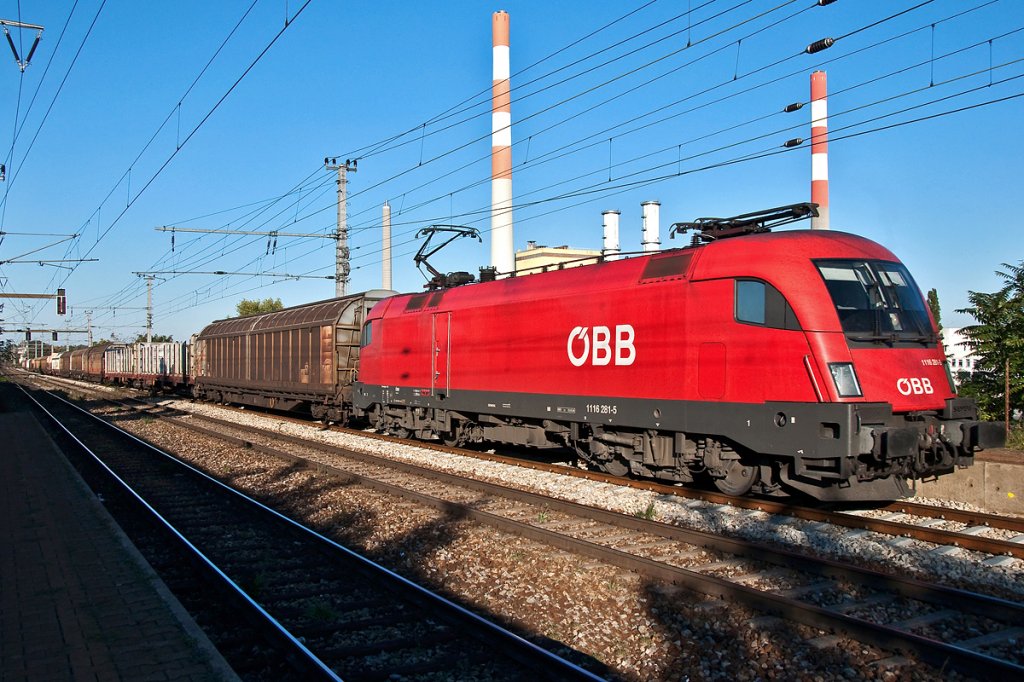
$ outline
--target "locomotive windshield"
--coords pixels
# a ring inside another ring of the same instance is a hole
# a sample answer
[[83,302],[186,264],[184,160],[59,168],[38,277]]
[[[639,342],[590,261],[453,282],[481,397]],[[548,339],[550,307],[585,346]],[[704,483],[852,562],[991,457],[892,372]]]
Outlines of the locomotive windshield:
[[822,260],[816,262],[837,311],[842,328],[850,340],[875,343],[904,341],[934,343],[937,339],[920,292],[903,264],[881,261],[837,260]]

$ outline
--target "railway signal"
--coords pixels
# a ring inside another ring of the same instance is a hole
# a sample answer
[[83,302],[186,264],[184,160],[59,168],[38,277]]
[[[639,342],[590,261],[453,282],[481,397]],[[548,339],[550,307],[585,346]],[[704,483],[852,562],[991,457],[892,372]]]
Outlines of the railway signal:
[[67,306],[66,301],[66,294],[64,288],[58,288],[56,296],[56,314],[60,316],[65,315]]

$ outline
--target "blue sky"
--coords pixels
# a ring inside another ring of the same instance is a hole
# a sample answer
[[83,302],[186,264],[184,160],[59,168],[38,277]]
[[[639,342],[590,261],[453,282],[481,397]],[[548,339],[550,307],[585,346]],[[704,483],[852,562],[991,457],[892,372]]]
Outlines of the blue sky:
[[[72,316],[59,320],[51,303],[5,301],[3,327],[82,327],[90,309],[97,337],[131,338],[145,329],[146,285],[134,272],[217,271],[333,275],[334,243],[327,239],[247,237],[175,233],[174,241],[156,226],[327,234],[335,228],[335,186],[322,158],[361,158],[348,186],[354,291],[380,287],[380,205],[387,199],[393,209],[395,288],[418,290],[425,280],[412,263],[415,230],[436,222],[470,225],[483,231],[483,243],[463,239],[435,259],[439,270],[475,270],[489,261],[491,13],[502,8],[511,14],[515,241],[600,249],[602,210],[621,210],[623,250],[640,248],[640,202],[661,201],[663,243],[670,223],[710,215],[730,215],[809,199],[810,148],[775,154],[790,137],[809,137],[810,108],[783,115],[784,105],[809,99],[809,72],[822,67],[829,75],[831,227],[864,235],[889,247],[909,266],[922,289],[938,288],[946,326],[963,325],[967,290],[995,290],[1000,263],[1024,259],[1024,241],[1018,225],[1024,96],[1024,3],[1014,0],[843,0],[822,8],[810,0],[660,0],[655,2],[343,3],[326,0],[170,2],[0,0],[0,18],[43,25],[43,38],[24,75],[0,44],[0,149],[8,174],[0,189],[0,260],[98,258],[70,270],[15,262],[0,266],[2,291],[37,293],[67,287]],[[186,274],[161,276],[154,287],[155,331],[184,339],[210,321],[233,314],[239,299],[276,297],[289,306],[334,296],[331,280]],[[827,35],[838,39],[832,48],[815,56],[800,53],[806,45]],[[35,32],[11,30],[23,57]],[[21,232],[81,235],[72,241],[25,235]],[[293,20],[257,63],[244,73],[284,26],[286,15]]]

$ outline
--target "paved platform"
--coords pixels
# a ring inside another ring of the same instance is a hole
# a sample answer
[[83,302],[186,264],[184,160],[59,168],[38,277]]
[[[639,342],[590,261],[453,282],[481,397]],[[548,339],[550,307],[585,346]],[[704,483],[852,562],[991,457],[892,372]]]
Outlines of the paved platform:
[[4,682],[60,680],[231,680],[237,678],[203,634],[133,546],[56,447],[28,407],[27,398],[11,383],[0,382],[0,677]]

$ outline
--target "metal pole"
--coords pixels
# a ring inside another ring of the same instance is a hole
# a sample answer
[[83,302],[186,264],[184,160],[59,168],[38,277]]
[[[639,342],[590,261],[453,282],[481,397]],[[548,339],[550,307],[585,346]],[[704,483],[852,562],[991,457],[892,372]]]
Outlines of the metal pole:
[[389,291],[392,287],[391,236],[391,208],[386,200],[383,205],[382,214],[383,243],[382,250],[382,288]]
[[92,313],[91,310],[86,312],[87,321],[88,337],[87,343],[90,348],[93,344],[92,325],[91,321]]
[[337,164],[335,159],[325,159],[325,166],[327,170],[336,170],[338,174],[337,207],[336,260],[336,296],[341,297],[346,295],[350,272],[350,250],[348,246],[347,211],[347,172],[357,172],[357,160],[346,160],[341,164]]
[[1005,413],[1005,428],[1007,439],[1010,435],[1010,376],[1009,378],[1010,362],[1008,357],[1005,362],[1004,396],[1005,406],[1004,404]]
[[153,277],[151,276],[146,277],[147,287],[147,333],[146,337],[147,343],[152,342],[153,307],[152,302],[152,293]]
[[336,253],[336,297],[346,296],[348,277],[347,265],[347,208],[346,204],[347,194],[347,169],[344,164],[337,168],[338,175],[337,186],[337,230]]

